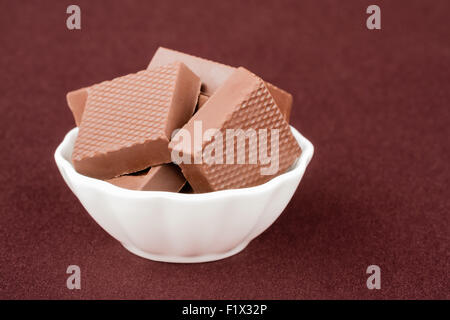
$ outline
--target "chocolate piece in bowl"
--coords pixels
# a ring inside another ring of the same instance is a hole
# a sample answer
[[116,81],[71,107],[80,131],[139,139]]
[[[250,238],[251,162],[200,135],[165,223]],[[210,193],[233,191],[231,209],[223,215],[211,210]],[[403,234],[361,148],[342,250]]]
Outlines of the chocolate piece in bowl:
[[125,175],[107,180],[106,181],[117,186],[128,189],[147,191],[159,191],[178,192],[182,189],[186,182],[186,180],[181,172],[181,169],[177,166],[173,164],[165,164],[152,167],[150,169],[127,175]]
[[168,144],[173,130],[184,125],[192,115],[197,102],[201,83],[198,77],[183,64],[178,62],[169,65],[124,76],[89,87],[87,99],[72,156],[72,161],[76,170],[81,174],[100,179],[108,179],[122,175],[139,171],[152,166],[171,162]]
[[[203,106],[174,137],[169,145],[172,155],[172,160],[180,165],[184,175],[193,189],[197,193],[256,186],[265,182],[286,171],[296,160],[301,155],[301,150],[290,129],[263,80],[242,67],[237,69],[226,81],[208,100]],[[200,139],[200,146],[196,147],[195,140],[199,141],[197,135],[201,127],[201,136],[210,130],[210,139]],[[229,139],[228,135],[231,131],[237,134]]]
[[[204,100],[199,100],[198,108],[202,107],[204,101],[213,94],[216,90],[222,86],[225,82],[234,72],[236,68],[216,62],[205,59],[180,52],[162,47],[159,47],[153,57],[148,67],[149,68],[153,68],[177,61],[185,63],[193,72],[199,76],[202,82],[202,87],[201,89],[203,97],[200,97]],[[284,117],[286,121],[289,121],[293,99],[291,94],[271,84],[266,82],[268,89]]]

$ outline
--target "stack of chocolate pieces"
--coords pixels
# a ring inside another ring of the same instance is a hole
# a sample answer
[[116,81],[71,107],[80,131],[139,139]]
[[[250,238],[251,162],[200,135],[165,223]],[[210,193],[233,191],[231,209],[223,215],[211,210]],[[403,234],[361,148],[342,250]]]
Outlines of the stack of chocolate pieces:
[[126,189],[178,192],[183,189],[198,193],[254,186],[265,182],[286,171],[300,155],[301,151],[291,132],[288,124],[292,101],[290,94],[263,80],[244,68],[236,68],[160,47],[145,70],[67,93],[67,100],[79,130],[72,156],[72,160],[75,170],[84,175],[103,180]]

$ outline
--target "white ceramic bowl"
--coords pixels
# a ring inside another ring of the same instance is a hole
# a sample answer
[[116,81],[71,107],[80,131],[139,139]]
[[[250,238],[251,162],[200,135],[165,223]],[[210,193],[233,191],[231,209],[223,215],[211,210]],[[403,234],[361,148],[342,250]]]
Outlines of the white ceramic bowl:
[[246,247],[250,241],[267,229],[280,215],[292,197],[312,157],[314,149],[312,144],[291,126],[292,131],[302,150],[301,156],[288,171],[264,184],[254,187],[221,191],[201,194],[185,194],[157,191],[138,191],[123,189],[103,181],[82,175],[75,171],[71,162],[71,156],[78,129],[74,128],[66,136],[55,152],[55,161],[66,183],[78,198],[86,210],[99,225],[131,252],[145,258],[159,261],[185,263],[204,262],[222,259],[238,253]]

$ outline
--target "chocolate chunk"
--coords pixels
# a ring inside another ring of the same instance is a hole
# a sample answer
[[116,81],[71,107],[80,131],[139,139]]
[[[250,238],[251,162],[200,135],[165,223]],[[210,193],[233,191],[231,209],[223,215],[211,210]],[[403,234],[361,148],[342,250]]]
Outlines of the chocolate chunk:
[[164,164],[133,174],[125,175],[107,180],[106,181],[122,188],[146,191],[161,191],[178,192],[182,189],[186,182],[186,180],[182,174],[180,168],[173,164]]
[[170,154],[167,147],[173,130],[184,125],[192,115],[197,102],[200,88],[200,79],[183,64],[178,62],[151,70],[147,70],[121,77],[95,85],[89,88],[86,104],[73,152],[72,159],[75,168],[79,173],[99,179],[107,179],[142,170],[151,166],[171,162]]
[[[226,65],[201,58],[162,47],[159,47],[156,52],[147,68],[153,68],[177,61],[185,63],[193,72],[199,76],[202,82],[202,90],[203,95],[210,97],[231,75],[236,69],[236,68]],[[289,119],[293,100],[291,94],[269,83],[266,83],[268,88],[285,119],[289,122]]]
[[234,72],[235,68],[222,64],[169,49],[161,47],[159,46],[148,67],[150,69],[178,61],[182,62],[196,74],[200,77],[202,84],[201,90],[205,95],[210,96],[227,80],[230,75]]
[[[197,193],[254,186],[263,183],[284,172],[294,163],[301,153],[299,146],[292,134],[288,125],[276,104],[266,84],[258,77],[242,67],[237,69],[228,79],[208,100],[189,121],[174,137],[169,145],[172,155],[172,160],[178,162],[184,175],[193,189]],[[212,139],[202,139],[198,149],[195,143],[200,125],[203,133],[208,130],[216,134],[211,134]],[[230,135],[231,128],[236,136]],[[238,142],[243,137],[244,144]]]

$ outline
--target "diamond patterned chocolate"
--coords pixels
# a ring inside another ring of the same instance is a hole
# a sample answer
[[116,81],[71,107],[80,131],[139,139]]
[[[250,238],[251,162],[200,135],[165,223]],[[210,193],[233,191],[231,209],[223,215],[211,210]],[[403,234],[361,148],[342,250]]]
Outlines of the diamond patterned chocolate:
[[197,101],[201,84],[199,78],[182,63],[174,63],[169,65],[124,76],[89,87],[86,103],[72,157],[73,165],[78,172],[95,178],[106,179],[129,173],[136,172],[155,165],[170,162],[170,154],[167,148],[173,130],[184,125],[193,114]]
[[[228,79],[207,101],[203,106],[171,141],[168,148],[175,154],[182,154],[185,161],[179,164],[184,175],[196,193],[254,186],[263,183],[284,172],[294,163],[301,153],[301,149],[292,134],[288,125],[263,80],[242,67],[236,70]],[[184,140],[188,131],[190,138],[195,139],[196,127],[200,123],[203,131],[216,129],[221,134],[210,140],[204,139],[200,149],[196,149],[192,140],[186,144]],[[230,129],[240,133],[236,137],[244,138],[245,144],[237,144],[238,138],[231,140],[233,144],[227,146],[226,138]],[[247,136],[243,134],[254,132],[256,136],[258,148],[250,148],[251,134]],[[243,162],[239,163],[238,154],[244,155]],[[201,159],[201,163],[194,163],[196,158]],[[274,164],[273,171],[268,170]],[[214,150],[214,152],[204,152],[207,150]],[[218,153],[221,148],[222,152]]]

